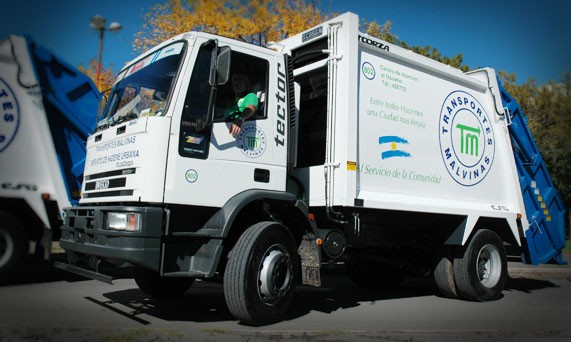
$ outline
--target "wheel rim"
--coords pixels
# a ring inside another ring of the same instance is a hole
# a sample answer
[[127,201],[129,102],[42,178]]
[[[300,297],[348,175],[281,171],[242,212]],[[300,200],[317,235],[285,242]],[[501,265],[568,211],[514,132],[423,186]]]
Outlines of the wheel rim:
[[497,248],[493,245],[487,244],[480,249],[477,260],[477,268],[479,279],[482,285],[488,288],[494,287],[498,282],[501,276],[502,266],[500,254]]
[[14,249],[14,245],[12,240],[6,231],[0,229],[0,267],[4,266],[8,261],[13,253]]
[[280,301],[288,292],[291,287],[293,272],[293,264],[286,249],[280,245],[273,245],[264,253],[258,274],[258,290],[260,298],[264,303],[271,306]]

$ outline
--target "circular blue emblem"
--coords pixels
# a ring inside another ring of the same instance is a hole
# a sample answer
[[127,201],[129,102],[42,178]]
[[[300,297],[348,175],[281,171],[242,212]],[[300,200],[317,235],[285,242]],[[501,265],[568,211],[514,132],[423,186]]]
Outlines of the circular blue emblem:
[[0,152],[4,151],[8,147],[15,137],[19,127],[20,117],[20,112],[17,99],[14,93],[6,82],[0,78]]
[[267,141],[265,133],[258,127],[254,124],[245,124],[242,128],[237,138],[238,145],[243,154],[250,158],[257,158],[261,156],[265,152]]
[[455,91],[448,95],[444,102],[440,113],[439,124],[439,140],[442,159],[449,174],[457,183],[463,186],[472,186],[478,184],[488,175],[493,163],[495,152],[495,140],[492,123],[484,108],[474,96],[464,91]]

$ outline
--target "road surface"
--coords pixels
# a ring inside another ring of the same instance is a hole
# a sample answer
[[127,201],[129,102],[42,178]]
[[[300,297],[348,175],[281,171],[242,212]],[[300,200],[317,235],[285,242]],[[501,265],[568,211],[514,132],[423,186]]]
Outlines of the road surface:
[[121,279],[110,285],[72,275],[43,264],[26,265],[12,280],[0,280],[0,341],[262,341],[497,341],[571,341],[571,269],[558,267],[529,268],[514,266],[506,289],[500,299],[494,302],[478,303],[447,299],[436,296],[432,280],[406,279],[400,291],[388,292],[359,289],[339,271],[330,271],[324,276],[322,288],[298,287],[292,310],[282,322],[262,327],[249,327],[240,324],[233,319],[226,308],[221,284],[199,281],[179,300],[162,300],[150,299],[139,290],[133,280]]

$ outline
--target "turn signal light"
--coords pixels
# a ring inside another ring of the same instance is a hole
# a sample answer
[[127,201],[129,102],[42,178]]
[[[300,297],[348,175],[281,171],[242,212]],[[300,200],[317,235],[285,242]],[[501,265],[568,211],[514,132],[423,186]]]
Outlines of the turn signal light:
[[108,212],[106,216],[106,224],[105,228],[107,229],[128,231],[132,231],[132,232],[141,230],[141,219],[139,213],[123,212]]

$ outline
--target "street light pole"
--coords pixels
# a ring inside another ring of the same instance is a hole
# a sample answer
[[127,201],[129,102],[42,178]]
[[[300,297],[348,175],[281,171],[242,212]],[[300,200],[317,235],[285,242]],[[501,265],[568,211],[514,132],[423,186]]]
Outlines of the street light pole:
[[97,64],[96,83],[96,87],[99,88],[100,76],[102,57],[103,44],[104,34],[104,29],[100,29],[99,32],[99,42],[98,57]]
[[94,15],[91,20],[90,27],[98,31],[99,31],[99,44],[97,66],[96,81],[96,85],[99,89],[101,67],[102,61],[102,52],[103,48],[104,32],[107,30],[114,32],[119,31],[122,27],[122,25],[116,22],[111,23],[108,28],[105,27],[106,19],[100,15]]

